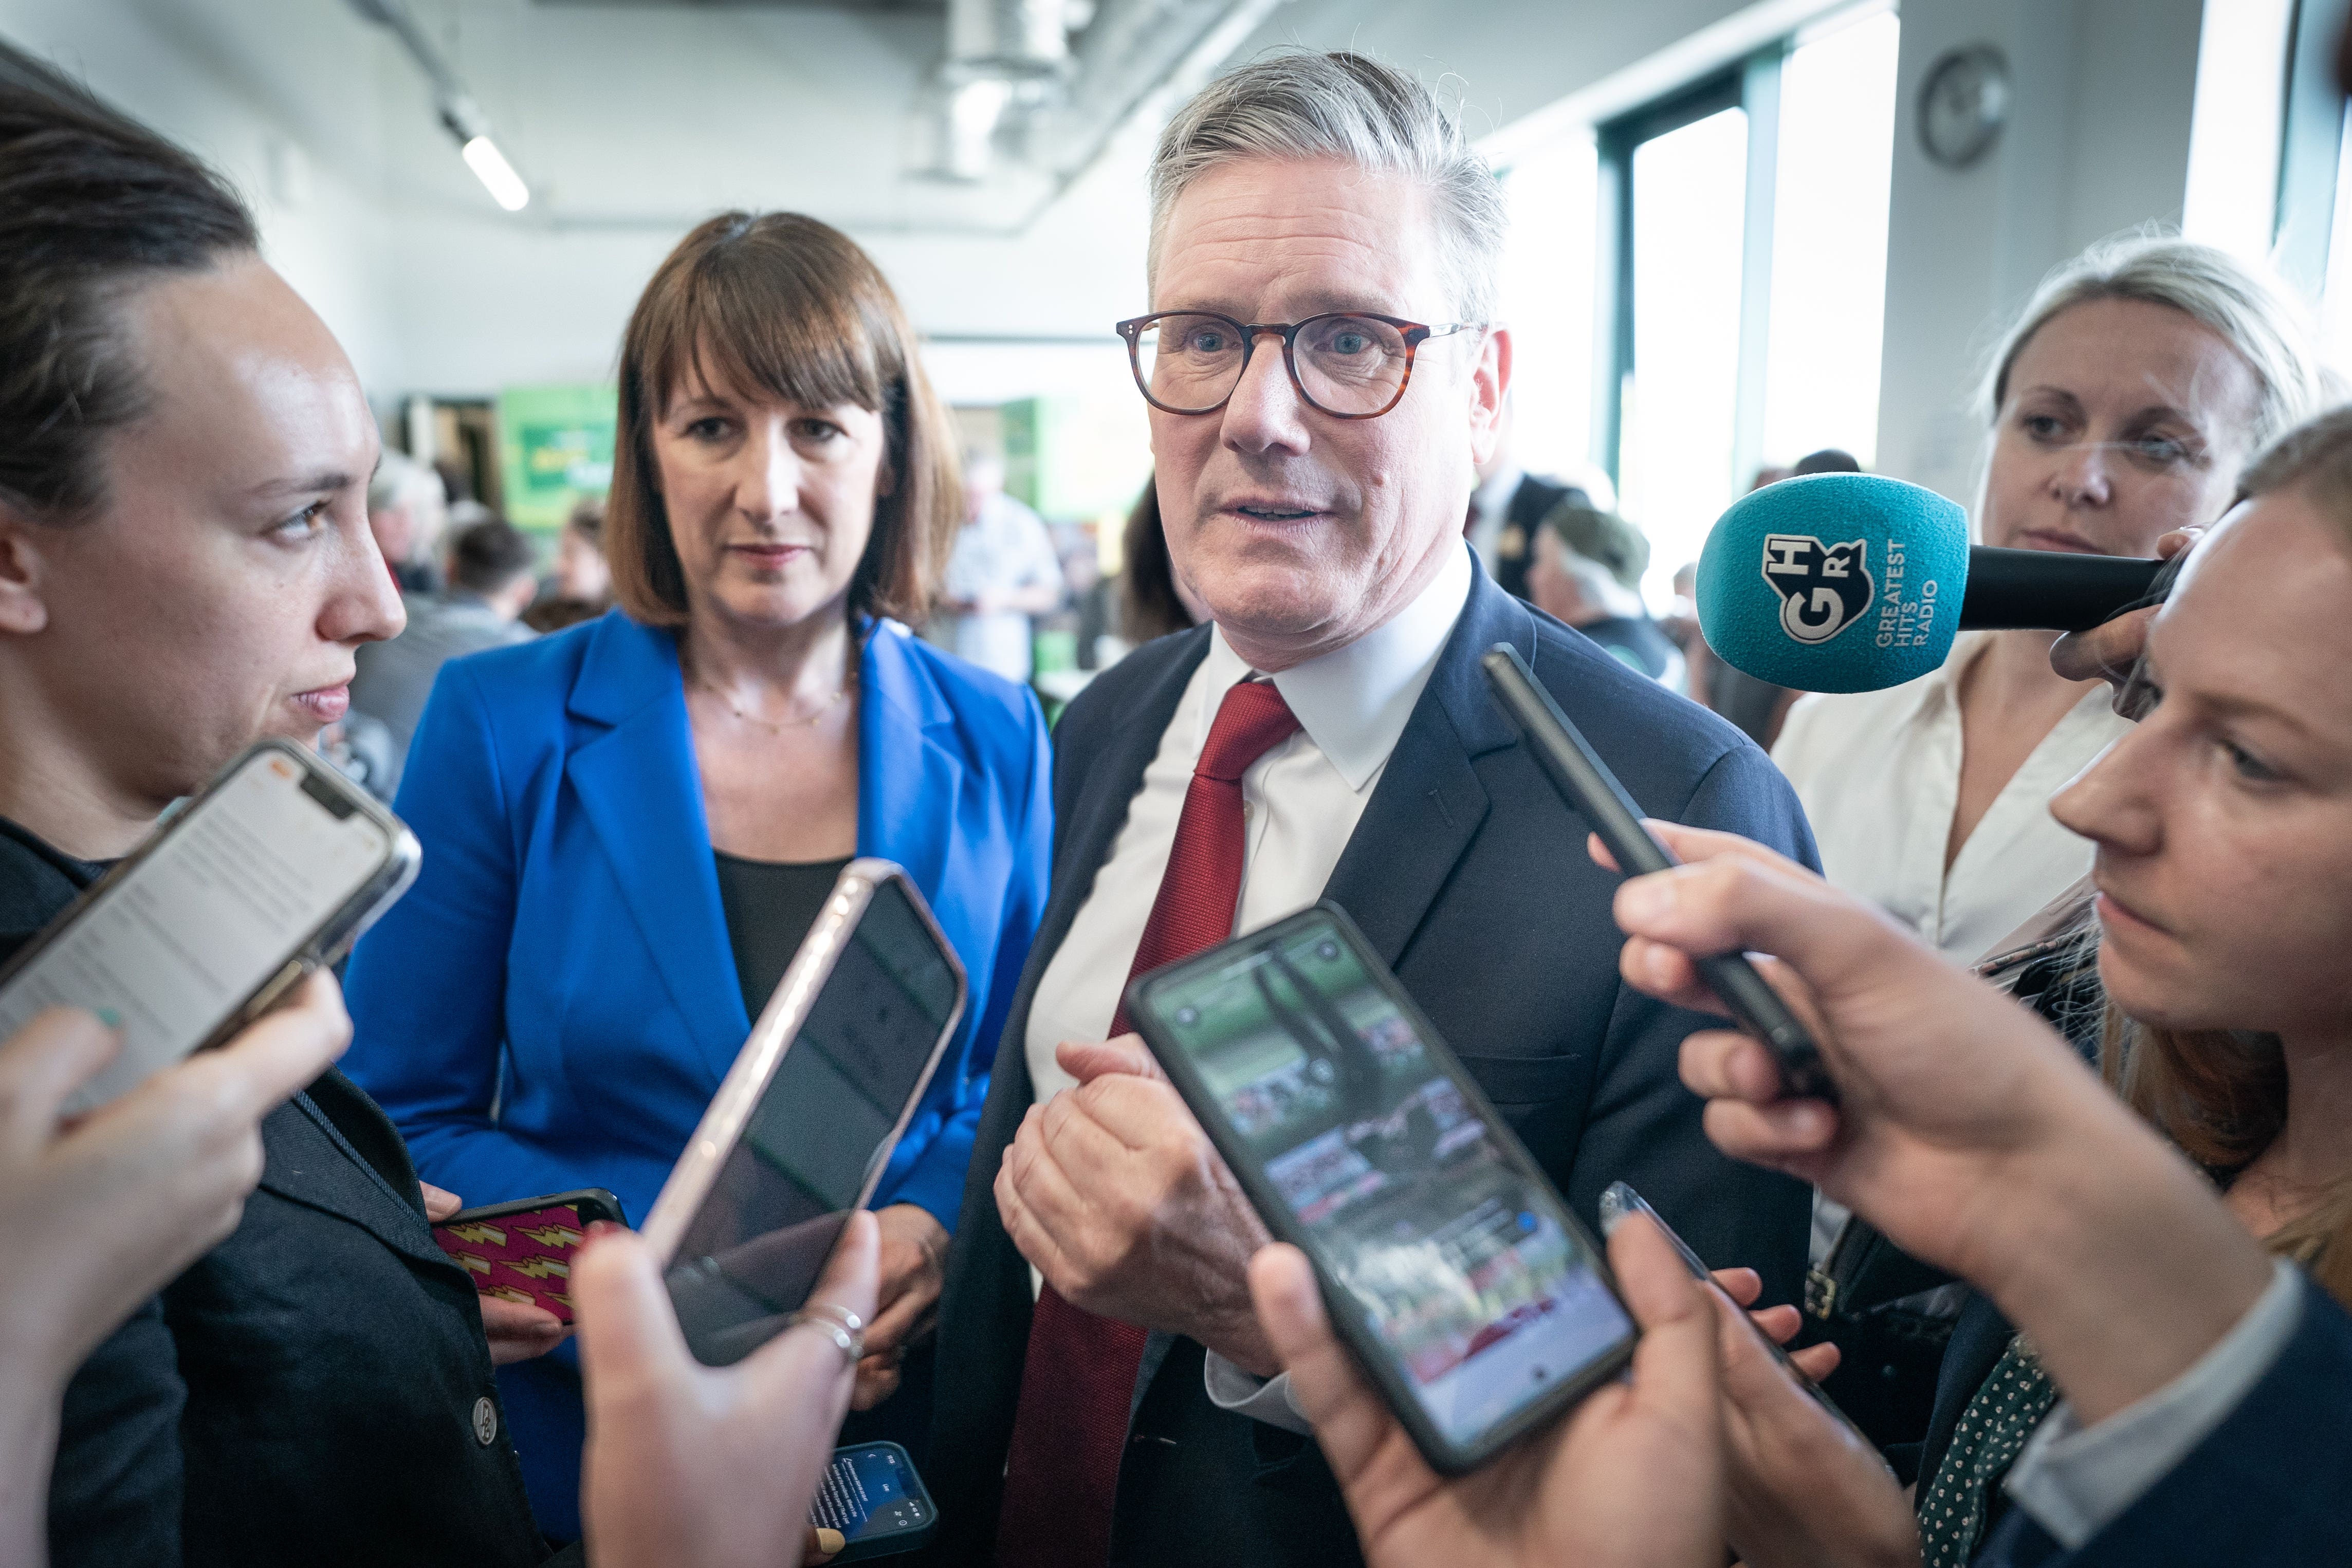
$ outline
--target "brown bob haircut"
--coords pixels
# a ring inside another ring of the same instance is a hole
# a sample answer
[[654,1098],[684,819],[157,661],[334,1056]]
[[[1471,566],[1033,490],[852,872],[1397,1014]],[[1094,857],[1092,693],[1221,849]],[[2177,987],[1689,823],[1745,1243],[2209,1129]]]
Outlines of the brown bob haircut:
[[873,531],[848,591],[850,611],[919,624],[927,615],[962,510],[954,433],[915,355],[913,333],[890,287],[870,258],[841,232],[801,214],[730,212],[691,230],[659,267],[632,314],[623,340],[614,469],[604,539],[617,601],[633,619],[650,626],[681,627],[689,616],[685,580],[658,482],[653,430],[689,371],[706,385],[772,397],[814,410],[850,402],[883,416],[888,493],[877,498]]

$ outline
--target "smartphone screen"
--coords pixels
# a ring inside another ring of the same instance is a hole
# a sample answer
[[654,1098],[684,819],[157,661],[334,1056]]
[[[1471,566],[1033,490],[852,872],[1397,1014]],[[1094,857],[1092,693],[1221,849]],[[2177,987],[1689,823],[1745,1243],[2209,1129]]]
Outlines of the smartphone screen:
[[959,971],[927,921],[917,914],[900,880],[877,880],[871,897],[699,1207],[687,1225],[667,1280],[688,1344],[707,1364],[730,1364],[774,1335],[804,1301],[848,1218],[892,1151],[901,1113],[919,1089],[962,999]]
[[1461,1090],[1450,1053],[1423,1039],[1408,1012],[1327,913],[1318,910],[1221,950],[1223,956],[1149,985],[1149,1010],[1193,1068],[1236,1145],[1257,1163],[1328,1279],[1338,1283],[1442,1440],[1460,1449],[1619,1351],[1634,1329],[1549,1184],[1504,1141]]
[[872,1443],[837,1449],[811,1505],[812,1523],[841,1531],[849,1548],[877,1544],[886,1537],[927,1532],[932,1518],[931,1505],[903,1449],[892,1443]]
[[152,853],[70,917],[72,924],[39,948],[0,990],[0,1039],[13,1032],[47,1006],[68,1005],[115,1013],[125,1037],[123,1051],[68,1102],[69,1113],[91,1110],[196,1049],[300,951],[310,937],[377,874],[392,848],[387,832],[297,759],[272,747],[251,754],[165,827]]
[[570,1289],[572,1255],[584,1240],[587,1225],[598,1219],[625,1223],[617,1199],[598,1188],[577,1194],[563,1194],[462,1211],[433,1225],[433,1234],[441,1249],[468,1272],[479,1295],[541,1308],[567,1324],[574,1321]]

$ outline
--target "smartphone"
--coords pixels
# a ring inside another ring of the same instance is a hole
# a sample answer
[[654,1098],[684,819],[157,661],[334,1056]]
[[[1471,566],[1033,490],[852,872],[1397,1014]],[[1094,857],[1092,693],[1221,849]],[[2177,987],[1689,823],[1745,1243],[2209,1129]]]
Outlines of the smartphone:
[[569,1283],[572,1254],[583,1244],[588,1226],[601,1221],[625,1225],[621,1201],[607,1189],[589,1188],[461,1210],[431,1227],[440,1249],[468,1271],[478,1294],[543,1308],[569,1325],[574,1320]]
[[1757,1326],[1743,1309],[1715,1281],[1707,1265],[1630,1185],[1621,1180],[1612,1183],[1600,1198],[1599,1214],[1603,1237],[1612,1236],[1627,1217],[1636,1212],[1647,1216],[1675,1249],[1692,1276],[1724,1296],[1783,1371],[1825,1411],[1874,1455],[1879,1451],[1876,1444],[1853,1423],[1818,1384],[1796,1365],[1785,1349]]
[[[1497,643],[1481,661],[1495,699],[1528,739],[1538,763],[1565,803],[1591,824],[1626,876],[1653,873],[1681,863],[1643,825],[1639,808],[1592,747],[1538,685],[1516,648]],[[1817,1043],[1743,954],[1734,953],[1695,959],[1698,970],[1731,1013],[1770,1049],[1779,1062],[1784,1089],[1792,1095],[1836,1101],[1835,1086],[1821,1061]]]
[[862,857],[847,864],[658,1196],[642,1230],[664,1264],[669,1292],[689,1347],[705,1364],[731,1364],[781,1332],[805,1300],[851,1215],[869,1201],[964,1012],[967,988],[963,967],[906,873],[890,862]]
[[875,1442],[836,1449],[811,1506],[812,1524],[840,1531],[847,1544],[829,1562],[844,1563],[913,1551],[928,1543],[936,1531],[937,1511],[905,1448],[891,1442]]
[[1340,908],[1324,903],[1255,933],[1136,979],[1127,992],[1128,1013],[1272,1230],[1313,1260],[1334,1325],[1434,1469],[1460,1476],[1613,1375],[1630,1355],[1637,1335],[1598,1248],[1454,1056]]
[[125,1038],[122,1051],[66,1102],[67,1114],[85,1114],[197,1050],[225,1042],[318,967],[333,964],[414,880],[422,852],[407,827],[314,753],[288,741],[270,738],[248,749],[0,969],[0,1039],[13,1033],[47,1006],[65,1005],[113,1013]]

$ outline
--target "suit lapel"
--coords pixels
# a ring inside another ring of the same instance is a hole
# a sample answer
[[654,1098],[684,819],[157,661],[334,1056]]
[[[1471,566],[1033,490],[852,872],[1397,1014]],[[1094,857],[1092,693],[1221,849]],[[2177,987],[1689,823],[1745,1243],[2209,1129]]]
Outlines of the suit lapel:
[[602,621],[571,697],[572,713],[607,728],[572,749],[565,771],[670,996],[709,1068],[714,1089],[738,1053],[751,1026],[733,967],[673,638],[615,615]]
[[946,742],[955,737],[954,713],[906,644],[908,634],[892,623],[875,623],[866,637],[860,665],[864,697],[860,716],[858,852],[891,860],[906,869],[919,888],[940,889],[965,780],[964,766]]
[[1532,661],[1536,652],[1534,623],[1526,607],[1475,570],[1470,596],[1325,890],[1325,896],[1345,908],[1385,962],[1393,967],[1488,812],[1488,798],[1472,762],[1477,756],[1518,743],[1515,733],[1488,695],[1478,660],[1496,642],[1509,642]]

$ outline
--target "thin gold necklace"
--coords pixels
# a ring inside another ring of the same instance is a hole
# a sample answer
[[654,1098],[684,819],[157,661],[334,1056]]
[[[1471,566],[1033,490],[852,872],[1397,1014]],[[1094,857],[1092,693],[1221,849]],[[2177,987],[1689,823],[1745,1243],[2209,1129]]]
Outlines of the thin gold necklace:
[[782,720],[772,720],[746,711],[736,704],[730,696],[697,673],[694,684],[719,699],[725,707],[740,720],[779,735],[795,728],[813,728],[846,697],[849,689],[846,684],[829,697],[812,714]]

